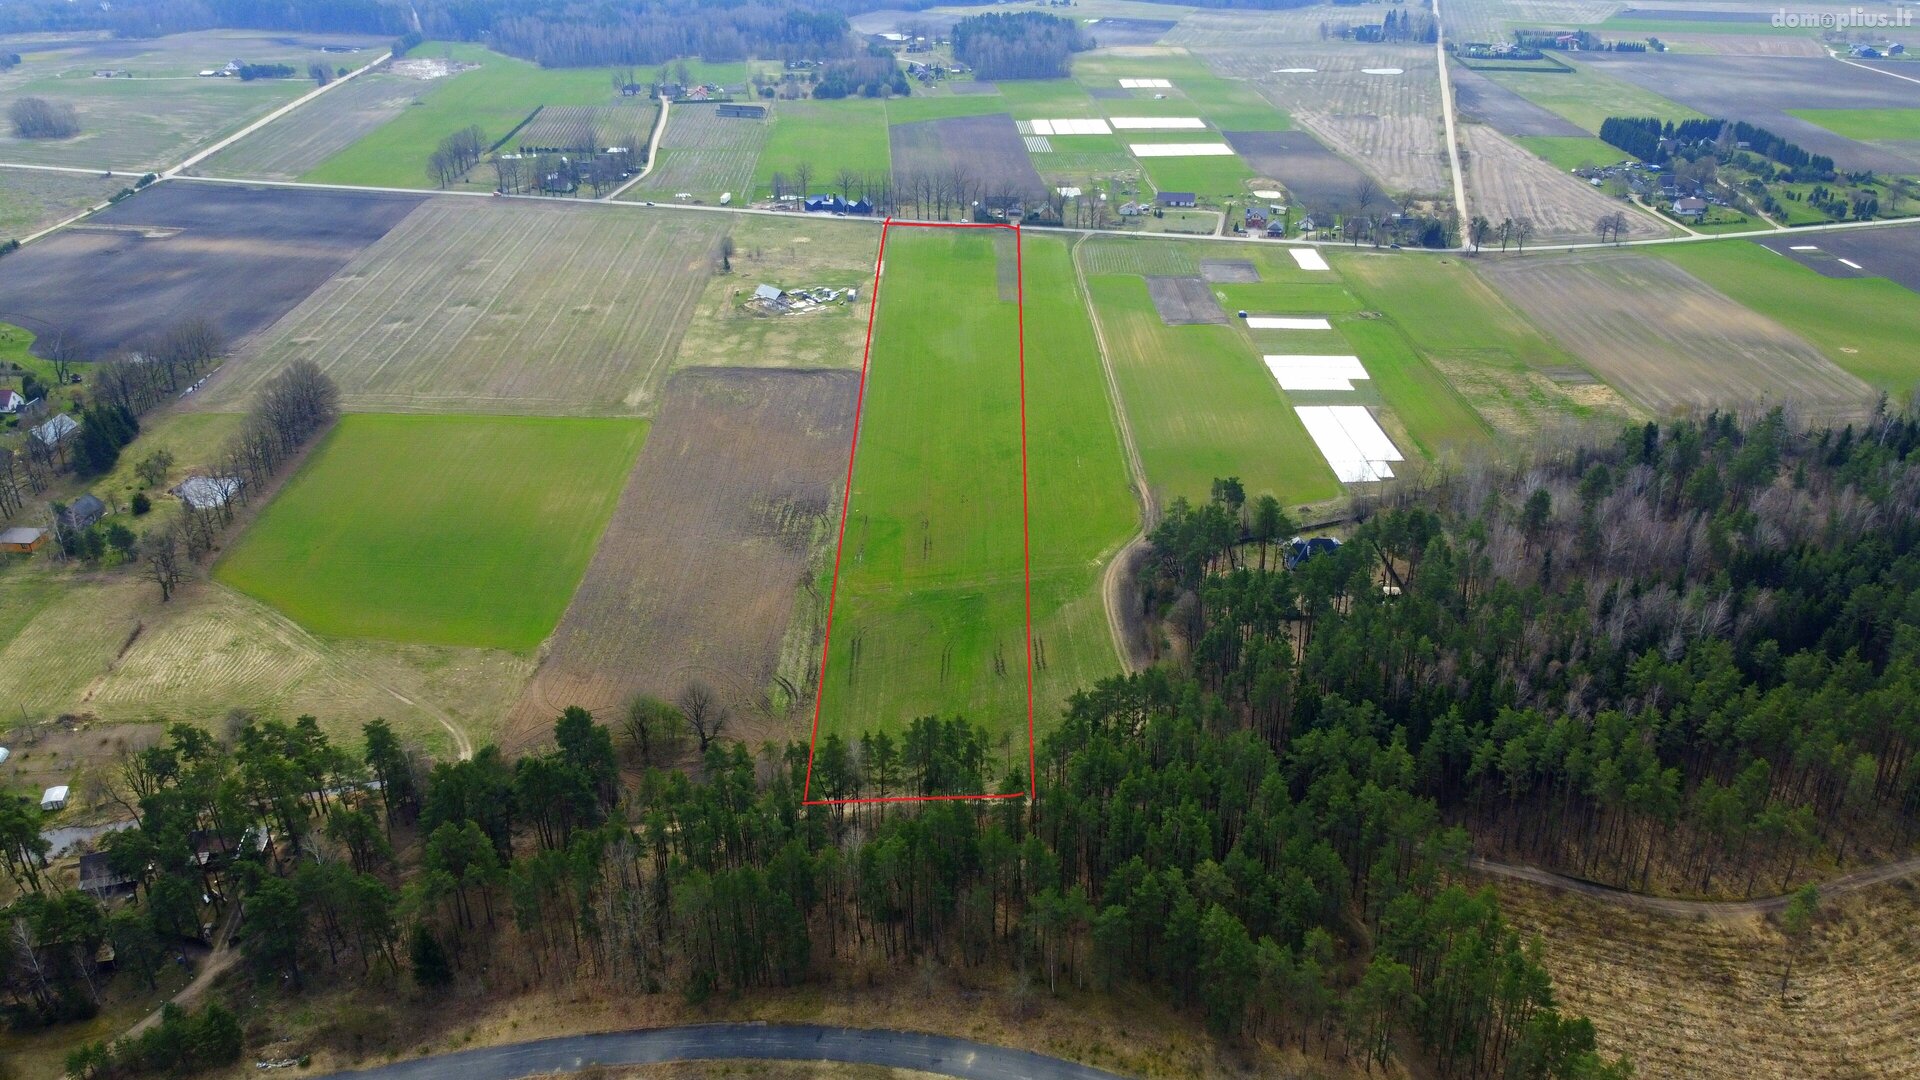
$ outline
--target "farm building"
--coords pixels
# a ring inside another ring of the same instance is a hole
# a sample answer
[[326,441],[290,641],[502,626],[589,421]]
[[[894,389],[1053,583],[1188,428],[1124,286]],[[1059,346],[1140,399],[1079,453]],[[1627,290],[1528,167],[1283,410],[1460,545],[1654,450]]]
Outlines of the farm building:
[[1197,201],[1195,193],[1189,192],[1175,192],[1168,191],[1156,193],[1155,202],[1162,207],[1187,208],[1195,207]]
[[239,492],[243,480],[237,477],[220,477],[190,476],[171,491],[189,507],[196,510],[222,507]]
[[765,119],[767,111],[765,105],[751,104],[723,103],[716,107],[716,115],[724,118]]
[[10,750],[4,746],[0,746],[0,763],[4,763],[11,755]]
[[26,402],[18,392],[8,389],[0,389],[0,414],[12,414],[18,411]]
[[31,435],[47,446],[55,446],[79,431],[80,423],[68,414],[63,413],[31,429]]
[[47,788],[44,792],[39,806],[43,811],[52,812],[64,810],[68,803],[70,788],[66,785],[58,785]]
[[849,202],[836,195],[813,195],[807,197],[805,201],[806,212],[825,212],[839,214],[867,215],[873,212],[872,204],[863,198]]
[[68,526],[77,530],[88,528],[105,515],[106,507],[99,498],[89,493],[81,496],[68,506],[62,517]]
[[767,302],[778,302],[784,293],[779,287],[761,283],[754,292],[754,299]]
[[81,856],[79,867],[79,887],[81,891],[100,899],[133,893],[136,886],[135,880],[118,873],[111,867],[108,854],[102,851]]
[[20,554],[31,554],[44,544],[47,534],[45,529],[26,527],[13,527],[0,532],[0,552]]

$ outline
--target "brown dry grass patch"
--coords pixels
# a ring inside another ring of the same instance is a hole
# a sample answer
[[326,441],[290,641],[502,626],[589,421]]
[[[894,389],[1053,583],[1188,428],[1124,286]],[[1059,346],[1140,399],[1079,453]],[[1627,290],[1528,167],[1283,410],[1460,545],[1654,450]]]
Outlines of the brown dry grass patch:
[[1537,933],[1546,941],[1543,958],[1562,1003],[1595,1022],[1603,1050],[1631,1057],[1642,1078],[1684,1077],[1705,1080],[1824,1080],[1828,1078],[1920,1076],[1920,1048],[1911,1035],[1920,1016],[1920,893],[1910,882],[1882,887],[1823,904],[1823,916],[1795,966],[1787,995],[1780,994],[1784,940],[1774,923],[1756,918],[1724,922],[1696,921],[1625,910],[1557,892],[1504,882],[1499,888],[1508,917],[1524,933]]

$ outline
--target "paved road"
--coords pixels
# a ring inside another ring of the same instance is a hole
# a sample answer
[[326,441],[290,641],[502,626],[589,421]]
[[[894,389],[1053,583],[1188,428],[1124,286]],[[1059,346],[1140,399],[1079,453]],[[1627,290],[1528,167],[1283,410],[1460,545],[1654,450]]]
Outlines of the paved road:
[[[1664,915],[1725,920],[1771,914],[1785,909],[1792,897],[1787,895],[1737,901],[1698,901],[1649,896],[1563,875],[1537,867],[1499,862],[1475,857],[1468,859],[1468,866],[1479,873],[1573,892],[1604,903]],[[1821,899],[1920,874],[1920,856],[1852,871],[1818,884]]]
[[357,1080],[512,1080],[536,1074],[574,1072],[591,1065],[631,1065],[693,1060],[739,1059],[843,1062],[914,1070],[970,1080],[1122,1080],[1117,1074],[1054,1058],[960,1039],[919,1033],[817,1026],[728,1023],[581,1035],[469,1050],[332,1075]]

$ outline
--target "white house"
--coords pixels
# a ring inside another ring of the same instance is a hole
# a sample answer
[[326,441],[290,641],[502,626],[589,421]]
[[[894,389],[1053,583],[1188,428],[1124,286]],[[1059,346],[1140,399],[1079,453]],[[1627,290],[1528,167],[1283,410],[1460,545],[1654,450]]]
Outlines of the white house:
[[40,804],[41,810],[51,812],[65,809],[68,803],[69,789],[68,785],[57,785],[47,789],[43,794]]
[[25,401],[18,392],[11,389],[0,388],[0,414],[12,414],[18,412],[20,408],[24,406]]
[[0,746],[0,763],[4,763],[10,756],[10,752],[7,747]]

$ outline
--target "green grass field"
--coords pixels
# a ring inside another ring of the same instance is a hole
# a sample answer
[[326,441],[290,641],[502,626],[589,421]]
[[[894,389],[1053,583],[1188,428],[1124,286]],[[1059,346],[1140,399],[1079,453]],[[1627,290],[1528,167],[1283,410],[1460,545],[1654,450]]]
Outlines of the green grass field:
[[[1147,476],[1162,504],[1176,497],[1205,500],[1216,477],[1239,476],[1252,496],[1270,492],[1290,506],[1337,497],[1341,487],[1265,367],[1259,345],[1239,325],[1166,326],[1154,309],[1144,280],[1130,273],[1192,273],[1192,253],[1179,244],[1095,241],[1081,253],[1117,379]],[[1271,313],[1332,314],[1351,309],[1352,299],[1336,288],[1323,292],[1319,282],[1311,282],[1312,290],[1292,293],[1293,302]],[[1236,297],[1282,302],[1290,297],[1265,282],[1258,286],[1224,286]],[[1309,285],[1306,275],[1263,258],[1262,274],[1268,281]]]
[[1594,405],[1559,392],[1553,377],[1582,376],[1583,366],[1487,285],[1464,260],[1453,257],[1423,259],[1337,252],[1332,259],[1365,307],[1387,318],[1342,320],[1338,323],[1375,376],[1379,392],[1395,408],[1411,437],[1430,452],[1490,443],[1487,420],[1503,431],[1533,430],[1556,415],[1583,419],[1594,415]]
[[480,127],[489,145],[503,138],[540,106],[610,105],[616,103],[607,68],[549,69],[498,54],[477,45],[431,42],[417,48],[411,56],[433,59],[445,56],[481,66],[443,79],[404,112],[366,134],[301,177],[310,182],[417,188],[432,187],[426,161],[442,138],[472,124]]
[[753,185],[757,197],[771,194],[773,174],[782,173],[797,187],[797,169],[804,163],[812,167],[814,191],[827,191],[841,168],[865,175],[886,174],[891,168],[886,101],[850,99],[835,101],[791,101],[775,103],[765,146],[755,167]]
[[1516,92],[1590,132],[1597,133],[1603,121],[1610,116],[1648,116],[1675,121],[1704,118],[1702,114],[1630,83],[1601,73],[1586,65],[1576,65],[1574,74],[1560,74],[1495,71],[1484,72],[1488,78]]
[[1844,137],[1864,141],[1886,140],[1907,141],[1920,141],[1920,108],[1867,108],[1863,109],[1809,109],[1787,110],[1791,115],[1815,124]]
[[1579,168],[1609,164],[1632,159],[1631,155],[1595,137],[1567,136],[1514,136],[1513,141],[1564,171],[1570,171]]
[[1747,240],[1650,247],[1646,250],[1664,257],[1738,302],[1763,313],[1803,338],[1843,369],[1896,396],[1910,392],[1920,381],[1920,362],[1915,362],[1912,342],[1920,339],[1920,306],[1911,290],[1884,278],[1839,279],[1826,277]]
[[1027,241],[1027,416],[1031,533],[1023,531],[1018,311],[1011,295],[1013,238],[1007,231],[896,229],[889,233],[836,596],[819,732],[853,738],[864,730],[899,729],[920,715],[964,716],[998,735],[1025,736],[1027,694],[1023,537],[1030,535],[1036,671],[1036,721],[1050,723],[1065,693],[1117,668],[1097,591],[1099,565],[1137,525],[1091,335],[1061,240]]
[[530,651],[551,632],[577,585],[645,438],[645,424],[626,420],[355,414],[344,417],[286,487],[216,567],[217,578],[282,610],[316,634]]

